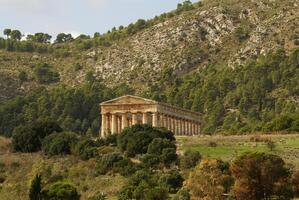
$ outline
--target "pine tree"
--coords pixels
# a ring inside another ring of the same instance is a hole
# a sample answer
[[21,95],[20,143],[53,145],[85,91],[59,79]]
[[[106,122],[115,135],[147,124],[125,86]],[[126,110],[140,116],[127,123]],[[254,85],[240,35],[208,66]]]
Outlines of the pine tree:
[[32,180],[30,189],[29,194],[29,199],[32,200],[40,200],[41,198],[41,175],[37,174],[33,180]]

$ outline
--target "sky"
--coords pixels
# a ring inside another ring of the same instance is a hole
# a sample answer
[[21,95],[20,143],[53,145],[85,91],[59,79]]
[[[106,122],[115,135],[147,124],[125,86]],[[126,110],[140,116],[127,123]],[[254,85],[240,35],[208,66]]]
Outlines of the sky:
[[82,33],[83,34],[93,35],[94,32],[104,33],[114,27],[125,26],[140,19],[149,19],[155,16],[174,9],[176,8],[177,4],[183,2],[183,0],[0,0],[0,34],[2,37],[4,28],[18,29],[24,34],[30,34],[38,32],[44,32],[54,36],[61,32],[70,33],[75,37]]

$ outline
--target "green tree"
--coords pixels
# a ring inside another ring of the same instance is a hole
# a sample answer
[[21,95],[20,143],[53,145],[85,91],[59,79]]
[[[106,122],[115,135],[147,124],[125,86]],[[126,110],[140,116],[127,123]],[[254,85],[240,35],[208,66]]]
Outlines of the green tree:
[[12,30],[10,34],[10,38],[14,40],[19,40],[17,41],[21,40],[22,36],[22,33],[18,30]]
[[55,42],[57,43],[61,43],[70,42],[74,40],[71,34],[59,33],[56,38]]
[[60,133],[55,133],[45,137],[42,143],[42,149],[46,155],[52,155],[50,156],[56,155],[60,155],[71,154],[72,147],[73,148],[74,148],[78,141],[78,135],[74,133],[70,132],[64,132]]
[[[277,197],[282,198],[281,191],[289,187],[289,175],[290,177],[289,169],[285,165],[284,161],[280,157],[276,155],[267,154],[263,153],[246,153],[235,160],[231,166],[230,171],[231,169],[232,174],[235,179],[235,183],[233,187],[233,192],[237,199],[256,200],[268,199],[270,198]],[[289,196],[283,196],[283,199],[289,199]]]
[[137,154],[144,154],[147,152],[149,144],[156,138],[167,139],[171,141],[175,140],[173,133],[163,128],[163,129],[159,128],[155,128],[148,125],[135,125],[131,127],[124,130],[123,130],[122,134],[119,135],[117,139],[117,144],[120,150],[124,152],[129,156],[134,156]]
[[33,180],[32,180],[29,192],[29,199],[32,200],[39,200],[43,199],[41,198],[42,182],[41,175],[37,174]]
[[[219,160],[213,160],[207,159],[201,161],[190,174],[188,179],[186,181],[186,186],[190,191],[192,197],[200,199],[208,199],[223,200],[223,194],[228,191],[232,183],[232,179],[230,176],[228,168],[224,162]],[[227,184],[227,182],[230,183],[231,184]]]
[[42,191],[42,199],[47,200],[78,200],[80,199],[80,195],[77,190],[74,186],[68,183],[64,182],[57,182],[51,185],[47,188]]
[[3,34],[7,36],[8,39],[11,33],[11,29],[4,29]]

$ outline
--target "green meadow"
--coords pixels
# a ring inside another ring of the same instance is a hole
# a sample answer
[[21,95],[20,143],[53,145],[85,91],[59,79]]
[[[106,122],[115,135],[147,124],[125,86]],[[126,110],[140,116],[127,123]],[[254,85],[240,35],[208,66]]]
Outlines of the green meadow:
[[[221,159],[227,161],[232,161],[235,157],[244,153],[253,151],[260,152],[265,152],[280,155],[286,162],[286,163],[294,165],[294,167],[299,168],[299,134],[292,134],[288,135],[256,135],[234,136],[205,136],[183,137],[177,137],[179,151],[182,153],[188,149],[195,150],[201,153],[204,158],[212,158]],[[270,148],[269,141],[272,141],[274,145],[273,144]]]

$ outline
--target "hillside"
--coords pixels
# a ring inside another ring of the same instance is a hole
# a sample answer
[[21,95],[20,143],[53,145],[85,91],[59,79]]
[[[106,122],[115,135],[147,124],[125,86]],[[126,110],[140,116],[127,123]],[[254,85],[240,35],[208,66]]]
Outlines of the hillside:
[[[126,83],[135,88],[137,94],[140,94],[161,78],[162,71],[168,68],[172,68],[177,75],[182,76],[192,72],[200,70],[206,66],[217,66],[234,68],[245,63],[251,59],[256,59],[259,54],[265,54],[271,50],[282,49],[289,51],[298,46],[299,34],[298,22],[299,8],[299,0],[273,1],[267,0],[259,1],[255,0],[247,1],[226,0],[224,1],[205,1],[195,4],[192,8],[182,12],[174,11],[159,17],[149,21],[144,27],[131,34],[114,39],[107,45],[88,46],[89,42],[93,43],[93,39],[83,39],[83,45],[87,44],[86,48],[77,48],[78,42],[72,42],[64,45],[56,44],[49,45],[54,51],[46,53],[32,53],[0,51],[0,99],[8,99],[27,92],[41,85],[33,77],[33,70],[34,64],[47,63],[52,66],[54,70],[60,74],[60,81],[53,85],[62,84],[73,86],[84,82],[86,73],[91,72],[99,79],[103,79],[107,86],[111,87],[122,83]],[[28,80],[24,82],[19,80],[18,76],[21,71],[25,71],[28,75]],[[116,38],[123,30],[114,30],[108,37]],[[54,86],[50,83],[49,87]]]

